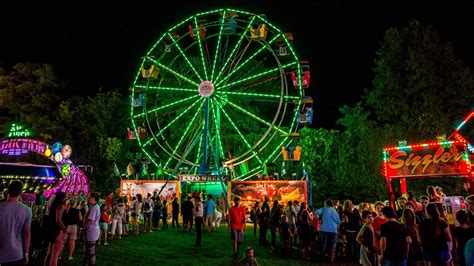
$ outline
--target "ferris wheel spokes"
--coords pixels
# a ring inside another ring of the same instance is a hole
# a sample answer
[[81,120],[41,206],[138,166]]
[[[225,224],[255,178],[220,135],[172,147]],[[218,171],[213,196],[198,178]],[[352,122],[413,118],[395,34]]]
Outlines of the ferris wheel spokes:
[[189,79],[185,76],[181,74],[175,70],[161,63],[150,57],[148,57],[150,61],[151,61],[163,69],[169,72],[179,78],[187,82],[196,87],[200,86],[199,85],[199,84]]
[[169,107],[171,107],[182,103],[193,99],[199,97],[199,95],[195,95],[193,96],[179,100],[176,101],[153,109],[145,112],[143,112],[134,116],[133,117],[133,118],[137,118],[142,117],[146,115],[160,111]]
[[216,78],[215,81],[218,81],[220,76],[222,75],[231,59],[234,55],[234,54],[240,46],[242,42],[246,35],[245,33],[249,31],[250,27],[253,22],[255,18],[256,17],[252,17],[247,26],[245,30],[244,34],[241,34],[240,38],[236,45],[234,47],[223,65],[219,71],[219,73]]
[[224,27],[224,23],[226,14],[227,11],[225,9],[222,13],[221,23],[218,37],[218,41],[217,44],[213,62],[211,75],[210,80],[212,81],[214,76],[215,66],[216,68],[217,59],[219,55],[220,45],[223,31]]
[[184,88],[174,87],[153,86],[144,85],[135,85],[134,88],[149,90],[165,91],[178,92],[189,92],[196,93],[197,91],[197,89]]
[[[156,134],[155,133],[155,137],[158,136],[162,135],[164,131],[177,121],[183,116],[198,103],[201,101],[201,105],[198,108],[199,111],[202,108],[204,101],[202,101],[202,98],[200,98],[188,107],[181,113],[171,121],[165,126]],[[151,139],[143,144],[144,148],[145,147],[151,143],[152,139]],[[200,112],[196,112],[196,114],[194,115],[196,115]]]
[[[259,77],[263,77],[265,75],[271,74],[279,71],[281,69],[278,67],[271,69],[253,75],[236,81],[220,86],[216,86],[216,90],[223,90],[221,89],[232,87],[232,86],[240,84],[247,81],[251,81]],[[283,69],[287,68],[296,64],[295,62],[291,62],[293,63],[289,63],[281,67]]]
[[[287,132],[281,129],[277,126],[251,113],[244,108],[228,100],[226,100],[225,99],[226,103],[231,105],[231,106],[247,115],[256,120],[262,123],[283,134],[287,134]],[[224,100],[222,97],[217,95],[215,96],[219,98],[223,100]]]
[[[199,111],[195,113],[192,119],[188,123],[185,130],[181,136],[175,148],[173,149],[172,154],[173,156],[169,157],[166,163],[165,164],[164,169],[166,168],[176,153],[185,137],[186,136],[188,135],[189,130],[198,116],[200,115],[200,113]],[[201,108],[204,103],[204,101],[202,101],[201,106]],[[188,153],[190,151],[185,151],[185,153]],[[186,158],[181,158],[181,160],[184,160]]]
[[[198,78],[199,80],[203,80],[199,74],[194,66],[189,59],[185,54],[181,48],[178,42],[178,40],[175,40],[173,44],[177,45],[176,46],[176,47],[182,56],[191,68]],[[168,31],[167,35],[171,38],[173,38],[173,37]]]
[[256,157],[260,164],[262,164],[262,160],[261,159],[253,149],[252,145],[250,144],[246,138],[235,124],[231,118],[229,116],[223,107],[218,101],[217,104],[224,115],[225,116],[236,131],[245,144],[252,152]]
[[[268,98],[279,99],[283,96],[279,94],[266,94],[260,93],[246,92],[226,91],[220,91],[222,92],[217,92],[218,95],[225,95],[240,96],[252,98],[253,97],[264,98]],[[285,95],[282,97],[286,100],[300,100],[300,97],[296,96]]]
[[[220,135],[220,115],[219,108],[217,105],[217,101],[211,98],[211,102],[213,118],[215,122],[215,127],[217,138],[217,145],[220,145],[217,147],[220,147],[220,152],[221,158],[225,158],[224,151],[222,144],[222,141]],[[215,113],[218,112],[219,112],[219,114]]]
[[265,50],[269,48],[272,43],[276,41],[280,36],[281,38],[281,34],[278,34],[274,36],[272,40],[271,39],[268,43],[262,42],[263,46],[246,59],[243,63],[236,65],[232,71],[226,75],[225,76],[222,80],[216,80],[216,86],[218,86],[228,79],[243,67],[249,63],[254,58]]
[[201,57],[202,61],[203,70],[205,74],[205,80],[209,80],[208,77],[207,69],[207,65],[205,60],[204,57],[204,53],[202,45],[201,37],[202,37],[199,31],[200,31],[197,20],[197,18],[195,15],[194,20],[195,28],[198,32],[197,35],[198,39],[198,43]]

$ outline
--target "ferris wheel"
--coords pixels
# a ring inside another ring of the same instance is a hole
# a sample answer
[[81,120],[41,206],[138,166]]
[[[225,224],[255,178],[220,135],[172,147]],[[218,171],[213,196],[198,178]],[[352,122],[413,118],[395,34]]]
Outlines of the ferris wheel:
[[283,32],[268,21],[265,16],[232,9],[219,9],[190,16],[164,32],[142,59],[131,89],[131,113],[132,127],[129,131],[129,138],[136,138],[141,149],[155,166],[191,174],[229,174],[236,180],[246,180],[262,171],[262,165],[274,161],[280,154],[283,147],[291,141],[289,137],[301,123],[299,118],[305,103],[304,89],[306,85],[305,65],[301,64],[291,44],[292,35]]

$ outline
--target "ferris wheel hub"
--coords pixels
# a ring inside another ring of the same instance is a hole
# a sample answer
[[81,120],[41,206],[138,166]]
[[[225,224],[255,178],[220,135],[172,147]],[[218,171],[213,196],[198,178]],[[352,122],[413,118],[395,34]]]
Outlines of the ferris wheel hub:
[[198,93],[203,97],[207,97],[211,96],[214,90],[214,86],[211,81],[204,81],[199,85],[198,89]]

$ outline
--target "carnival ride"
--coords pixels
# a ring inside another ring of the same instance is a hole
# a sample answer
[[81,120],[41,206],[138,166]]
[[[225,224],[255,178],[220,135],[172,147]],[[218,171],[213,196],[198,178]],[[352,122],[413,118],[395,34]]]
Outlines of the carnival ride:
[[8,165],[10,170],[13,166],[17,168],[34,167],[41,167],[42,171],[29,169],[28,172],[34,172],[34,174],[4,174],[0,175],[3,187],[7,187],[10,181],[19,179],[24,181],[25,185],[23,189],[25,193],[35,193],[45,189],[44,195],[48,197],[58,191],[72,194],[81,192],[88,193],[89,189],[86,176],[70,159],[72,151],[71,147],[57,142],[51,145],[41,141],[28,138],[12,138],[0,141],[0,154],[10,156],[20,156],[30,152],[38,154],[52,161],[57,169],[59,177],[45,166],[18,164],[3,164]]
[[282,152],[282,148],[295,141],[292,137],[299,127],[312,123],[312,98],[304,95],[304,89],[310,86],[309,62],[300,62],[291,43],[294,36],[290,33],[284,33],[267,20],[266,16],[233,9],[219,9],[190,16],[166,31],[143,57],[131,89],[131,128],[127,129],[129,138],[137,140],[141,149],[155,167],[163,167],[169,178],[178,179],[178,174],[227,176],[231,180],[248,180],[262,172],[266,163],[275,162]]

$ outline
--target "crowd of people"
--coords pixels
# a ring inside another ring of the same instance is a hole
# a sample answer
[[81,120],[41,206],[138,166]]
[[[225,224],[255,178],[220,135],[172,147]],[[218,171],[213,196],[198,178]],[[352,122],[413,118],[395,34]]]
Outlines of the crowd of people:
[[[284,204],[265,196],[263,203],[256,202],[250,212],[250,220],[253,224],[253,234],[262,246],[269,246],[271,252],[285,257],[298,256],[305,260],[318,261],[325,260],[329,262],[345,260],[364,265],[451,265],[456,261],[461,265],[474,265],[474,195],[466,197],[467,209],[456,212],[457,226],[449,226],[446,211],[443,205],[445,195],[440,188],[427,187],[427,195],[417,199],[413,193],[399,197],[395,204],[380,201],[373,203],[364,202],[355,207],[351,200],[345,200],[342,205],[338,200],[326,200],[323,207],[308,206],[307,202],[289,201]],[[119,239],[127,235],[169,229],[168,221],[171,217],[171,227],[177,227],[186,232],[195,231],[195,245],[198,249],[202,243],[202,231],[217,231],[221,220],[228,222],[234,257],[238,265],[258,265],[252,247],[246,247],[244,258],[238,260],[240,246],[244,243],[244,233],[248,224],[247,211],[241,204],[238,197],[233,197],[233,205],[229,208],[224,194],[214,201],[212,194],[192,192],[182,203],[177,199],[162,199],[157,194],[137,195],[130,200],[110,193],[102,201],[98,193],[68,195],[59,191],[47,200],[40,192],[31,209],[20,202],[23,185],[22,181],[11,181],[8,187],[7,197],[0,205],[0,265],[26,265],[30,258],[44,258],[44,265],[58,265],[63,249],[67,249],[68,259],[73,261],[77,242],[84,249],[83,265],[96,265],[95,245],[108,245],[108,240]],[[35,227],[40,231],[40,246],[35,245],[37,239],[32,232]],[[46,242],[45,256],[38,255]]]
[[413,192],[408,192],[406,197],[401,195],[392,207],[388,202],[360,203],[356,209],[351,200],[345,200],[342,205],[338,200],[326,200],[322,208],[311,207],[304,203],[288,201],[284,207],[275,201],[270,209],[268,196],[263,203],[256,202],[250,213],[254,224],[253,232],[258,238],[262,245],[266,245],[267,229],[271,231],[271,252],[276,251],[276,234],[279,233],[281,255],[291,254],[292,249],[300,249],[302,259],[334,261],[338,258],[369,266],[380,265],[454,265],[454,260],[460,264],[472,266],[474,262],[474,195],[466,197],[467,209],[456,212],[457,226],[449,226],[447,212],[443,203],[446,196],[440,187],[427,187],[427,196],[422,196],[417,200]]

